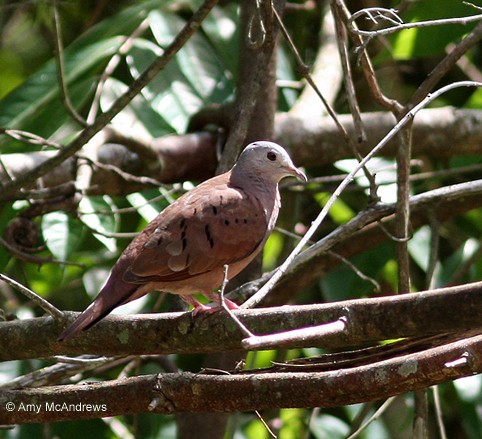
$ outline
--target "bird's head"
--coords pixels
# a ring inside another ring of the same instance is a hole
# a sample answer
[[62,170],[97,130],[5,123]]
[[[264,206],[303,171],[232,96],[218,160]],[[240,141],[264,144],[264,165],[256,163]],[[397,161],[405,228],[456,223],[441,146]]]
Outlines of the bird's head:
[[257,141],[248,145],[241,153],[233,169],[233,175],[239,174],[248,174],[257,178],[271,181],[277,183],[282,179],[286,177],[293,176],[302,181],[307,181],[307,178],[303,172],[296,168],[286,150],[276,143],[267,141]]

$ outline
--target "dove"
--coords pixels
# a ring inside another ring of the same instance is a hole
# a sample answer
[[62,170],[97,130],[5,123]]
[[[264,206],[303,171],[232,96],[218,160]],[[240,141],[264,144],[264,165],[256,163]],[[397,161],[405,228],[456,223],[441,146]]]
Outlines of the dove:
[[[91,305],[69,326],[61,334],[58,340],[67,340],[92,326],[117,307],[155,290],[179,295],[183,300],[194,307],[193,312],[210,309],[200,303],[192,294],[200,293],[214,302],[219,302],[219,296],[214,292],[226,278],[231,279],[241,272],[259,253],[274,227],[280,208],[279,181],[291,175],[306,182],[306,175],[296,168],[285,149],[276,143],[265,141],[256,141],[245,148],[230,171],[207,180],[189,191],[167,207],[138,234],[124,251],[112,269],[109,278]],[[231,310],[238,307],[232,301],[226,301]],[[226,275],[224,265],[228,266]]]

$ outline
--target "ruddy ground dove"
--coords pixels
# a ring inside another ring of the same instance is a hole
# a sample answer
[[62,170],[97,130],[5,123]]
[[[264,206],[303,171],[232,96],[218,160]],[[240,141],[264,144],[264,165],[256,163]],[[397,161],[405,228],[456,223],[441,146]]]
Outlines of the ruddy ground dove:
[[[247,146],[231,170],[204,182],[182,196],[160,213],[127,247],[113,268],[107,282],[91,305],[60,335],[59,340],[66,340],[93,325],[117,307],[140,297],[151,291],[156,290],[177,294],[185,301],[195,307],[195,311],[206,308],[191,295],[199,293],[214,301],[220,301],[214,290],[224,281],[224,266],[228,265],[227,278],[231,279],[243,270],[261,250],[275,224],[280,206],[278,182],[285,177],[293,176],[306,181],[305,175],[295,167],[286,151],[276,143],[259,141]],[[233,302],[227,302],[230,307],[237,308]]]

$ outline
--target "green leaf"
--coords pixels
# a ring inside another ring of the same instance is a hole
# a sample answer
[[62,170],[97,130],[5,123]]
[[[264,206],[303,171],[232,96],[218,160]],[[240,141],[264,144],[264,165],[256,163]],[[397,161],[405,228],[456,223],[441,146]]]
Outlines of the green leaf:
[[[202,101],[193,88],[188,83],[182,72],[176,59],[172,59],[166,66],[143,90],[142,94],[156,112],[177,132],[184,132],[187,126],[188,117],[202,106]],[[160,53],[160,49],[157,45],[145,40],[137,40],[127,58],[127,62],[133,77],[136,77],[149,66]]]
[[[216,91],[217,87],[224,92],[227,88],[225,83],[227,79],[225,75],[225,70],[219,57],[207,39],[203,37],[201,33],[195,33],[178,53],[176,57],[180,70],[188,82],[190,87],[195,90],[197,95],[205,101],[212,100],[211,97]],[[173,39],[185,25],[185,21],[173,14],[161,14],[157,11],[152,11],[149,16],[152,30],[157,42],[161,47],[165,47],[169,41],[166,36]],[[224,99],[230,95],[225,93]]]
[[440,270],[437,274],[437,282],[436,286],[444,286],[448,284],[453,276],[464,262],[474,255],[476,251],[478,251],[480,244],[478,239],[469,238],[450,255],[441,265]]
[[280,430],[280,438],[287,439],[297,439],[305,436],[305,432],[306,428],[305,424],[305,419],[307,415],[307,409],[290,408],[285,409],[280,409],[280,417],[282,422],[282,426]]
[[[476,23],[474,22],[465,25],[459,24],[447,24],[418,28],[407,29],[399,32],[390,37],[392,44],[393,50],[392,54],[395,59],[402,60],[415,58],[430,57],[444,54],[448,44],[456,41],[472,30]],[[462,2],[454,1],[426,0],[419,2],[414,2],[402,17],[405,23],[424,21],[447,18],[455,18],[474,15],[478,12],[474,8]],[[480,0],[472,3],[481,5]]]
[[266,271],[272,270],[276,267],[279,256],[283,248],[283,236],[278,232],[274,231],[269,237],[265,245],[263,253],[263,270]]
[[[374,289],[374,284],[367,279],[363,279],[349,266],[342,262],[338,266],[331,270],[321,278],[320,283],[323,293],[323,298],[328,302],[357,298],[373,293]],[[386,274],[383,267],[387,265],[393,258],[393,249],[391,243],[385,243],[373,248],[370,248],[362,254],[356,256],[350,259],[350,262],[356,266],[363,274],[376,280],[383,275],[386,281]]]
[[[209,103],[223,103],[233,95],[234,85],[231,75],[227,71],[222,57],[201,33],[196,33],[156,77],[143,89],[142,94],[156,112],[177,132],[184,132],[190,116]],[[138,39],[127,57],[127,62],[133,77],[137,77],[149,65],[162,54],[162,49],[169,45],[186,23],[184,19],[169,11],[152,11],[149,15],[151,29],[158,45],[146,40]]]
[[48,248],[55,258],[61,260],[69,260],[71,254],[75,251],[82,239],[82,234],[83,228],[80,222],[74,219],[65,213],[60,211],[44,214],[42,220],[41,227],[43,237]]
[[426,272],[428,268],[429,259],[430,255],[430,249],[431,231],[429,226],[424,226],[417,230],[414,234],[412,238],[408,242],[408,247],[409,253],[412,258],[422,270]]
[[[54,100],[58,100],[59,93],[57,73],[54,61],[51,60],[41,69],[21,86],[15,90],[0,102],[0,126],[21,129],[28,129],[28,123],[38,112],[42,112],[46,105]],[[122,37],[115,37],[110,39],[99,41],[76,51],[66,51],[65,61],[67,82],[71,83],[98,63],[116,52],[122,41]]]
[[[147,102],[144,96],[138,95],[112,120],[112,124],[120,131],[131,137],[142,138],[155,138],[164,136],[168,134],[175,133],[175,131],[157,112],[153,110],[149,102]],[[128,90],[128,86],[122,82],[113,78],[106,80],[105,90],[101,98],[101,107],[104,111],[111,107],[114,101]]]
[[[18,211],[12,207],[14,206],[10,203],[5,203],[2,209],[0,209],[0,236],[4,237],[6,229],[10,221],[18,215]],[[12,258],[12,254],[10,252],[5,246],[1,245],[0,248],[0,272],[4,270],[7,265]]]
[[12,51],[4,49],[0,49],[0,70],[2,78],[0,82],[0,99],[24,81],[24,73],[22,63],[20,57]]
[[[347,222],[355,216],[355,213],[342,199],[338,198],[331,207],[329,212],[329,216],[338,224],[343,224]],[[324,192],[319,192],[314,195],[315,200],[319,203],[321,207],[324,207],[330,198],[332,194]]]
[[161,194],[167,195],[166,194],[167,191],[163,188],[162,188],[145,191],[142,193],[136,193],[128,194],[126,197],[129,202],[137,211],[146,222],[150,222],[166,207],[170,204],[167,197],[161,200],[162,201],[152,202],[151,199]]
[[[125,39],[123,35],[129,35],[140,23],[146,17],[146,11],[159,6],[159,0],[144,2],[127,9],[116,15],[99,23],[64,50],[64,58],[66,81],[70,89],[76,81],[84,81],[89,77],[89,88],[96,82],[98,72],[104,65],[105,60],[114,55]],[[49,124],[45,125],[34,123],[39,113],[49,114],[54,128],[59,126],[70,118],[65,110],[61,121],[52,117],[49,111],[49,104],[59,105],[59,92],[57,72],[53,58],[20,86],[0,101],[0,126],[26,130],[46,136],[54,131]],[[39,127],[43,132],[38,131]],[[83,98],[86,96],[84,91]]]
[[477,88],[470,96],[470,97],[465,104],[464,107],[469,108],[477,109],[482,108],[482,90],[481,88]]
[[326,414],[322,414],[314,418],[310,423],[310,429],[316,439],[338,439],[346,438],[350,431],[349,425],[344,422],[339,418],[331,415]]
[[[79,208],[82,213],[82,221],[93,231],[97,231],[101,233],[92,233],[109,251],[114,252],[117,250],[116,239],[114,238],[103,235],[102,233],[107,234],[114,233],[117,228],[117,216],[113,213],[115,206],[109,196],[101,196],[97,197],[83,197],[79,204]],[[98,212],[106,212],[105,214]]]
[[238,24],[239,20],[239,6],[236,1],[231,3],[226,4],[221,8],[216,6],[202,23],[202,28],[204,33],[216,52],[222,60],[225,67],[235,82],[238,69],[239,47],[239,28]]

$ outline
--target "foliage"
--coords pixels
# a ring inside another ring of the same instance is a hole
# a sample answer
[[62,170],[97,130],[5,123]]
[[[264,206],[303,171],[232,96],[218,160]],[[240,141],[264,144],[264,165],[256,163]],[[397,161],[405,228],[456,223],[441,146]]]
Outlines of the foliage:
[[[76,212],[54,211],[35,219],[41,233],[39,257],[70,261],[83,265],[39,264],[19,260],[4,248],[0,248],[0,272],[15,278],[62,309],[83,309],[92,299],[128,240],[112,236],[119,232],[137,232],[174,197],[193,183],[176,184],[174,196],[164,187],[133,193],[126,197],[84,196]],[[99,106],[104,111],[175,37],[198,2],[149,0],[140,2],[119,2],[94,8],[89,2],[59,2],[64,42],[65,81],[73,106],[86,116],[95,93],[97,81],[127,38],[147,20],[147,29],[133,39],[132,46],[106,81]],[[209,104],[225,104],[234,98],[238,76],[238,4],[226,2],[216,8],[176,57],[112,122],[118,130],[135,137],[157,137],[185,132],[191,116]],[[7,2],[1,6],[0,87],[0,126],[29,132],[59,142],[67,142],[81,130],[62,103],[53,48],[53,23],[50,2]],[[441,224],[431,224],[414,231],[408,247],[412,265],[412,289],[418,290],[481,279],[480,238],[482,231],[481,210],[476,209]],[[387,90],[397,89],[396,96],[404,103],[427,75],[434,60],[442,58],[448,43],[457,43],[473,26],[447,25],[400,31],[384,41],[385,47],[376,47],[375,68]],[[350,264],[338,264],[316,284],[299,295],[300,302],[319,302],[391,294],[397,289],[397,261],[394,242],[388,242],[359,254],[350,260],[365,276],[358,275]],[[114,420],[101,420],[40,425],[18,426],[3,433],[5,438],[37,437],[46,432],[46,437],[118,437],[123,427],[135,437],[175,437],[175,418],[146,414]],[[351,406],[329,410],[287,409],[263,415],[281,438],[346,438],[361,407]],[[478,438],[482,429],[481,406],[481,375],[441,385],[440,394],[449,437]],[[427,156],[414,163],[414,172],[431,171],[431,177],[412,183],[413,194],[477,177],[464,171],[471,165],[480,164],[480,157],[453,157],[449,162]],[[325,204],[334,186],[312,184],[295,198],[292,191],[283,192],[296,217],[284,212],[279,226],[304,231]],[[368,181],[359,176],[335,204],[318,234],[325,234],[350,220],[368,204]],[[412,399],[400,395],[389,410],[358,437],[404,437],[411,431]],[[471,15],[471,7],[458,1],[444,2],[435,1],[415,2],[401,15],[406,22]],[[313,58],[319,48],[312,45],[324,12],[318,7],[299,12],[307,25],[301,30],[295,12],[285,20],[298,48],[304,48],[304,57]],[[370,164],[380,186],[378,192],[383,202],[395,202],[397,173],[394,159],[381,159]],[[254,414],[243,414],[232,418],[232,438],[268,438],[267,430]],[[279,265],[294,245],[293,238],[275,232],[266,245],[264,258],[265,270]],[[52,364],[52,359],[0,363],[0,382],[7,382],[22,374]],[[0,302],[6,314],[22,317],[42,314],[22,297],[9,291]],[[459,90],[444,96],[436,105],[481,108],[480,91]],[[248,361],[252,367],[268,367],[273,360],[314,354],[313,350],[299,350],[286,353],[273,351],[250,354]],[[279,48],[278,80],[299,80],[295,59],[284,44]],[[348,173],[357,161],[345,160],[323,168],[307,167],[311,178]],[[0,145],[2,154],[46,149],[2,135]],[[18,201],[1,206],[0,234],[4,235],[10,221],[28,206]],[[121,312],[164,310],[170,306],[152,295],[125,308]],[[279,111],[290,111],[300,91],[289,87],[280,89]],[[355,81],[362,111],[374,109],[374,101],[365,91],[366,84]],[[136,375],[160,371],[156,360],[148,358],[138,362]],[[169,359],[186,370],[199,370],[198,356]],[[125,363],[100,373],[95,372],[82,378],[93,380],[120,375]],[[480,47],[464,55],[476,70],[480,68]],[[447,83],[468,75],[463,69],[452,69],[443,79]],[[334,106],[339,113],[348,111],[343,91]],[[434,267],[430,265],[435,239],[440,250]],[[461,172],[446,176],[436,172],[449,169]],[[373,403],[368,412],[373,413],[381,403]],[[148,202],[161,195],[161,201]]]

